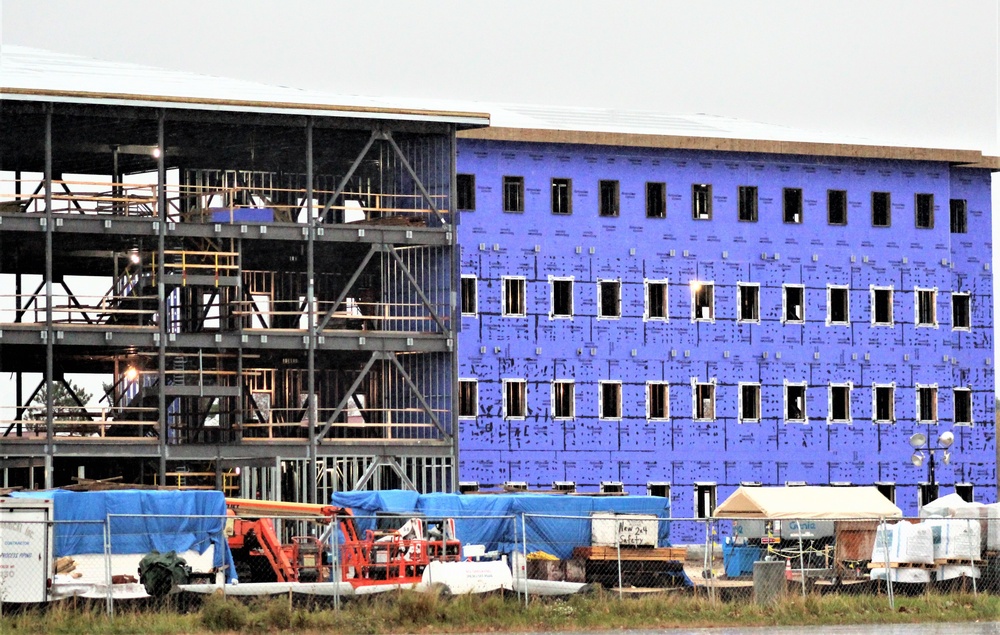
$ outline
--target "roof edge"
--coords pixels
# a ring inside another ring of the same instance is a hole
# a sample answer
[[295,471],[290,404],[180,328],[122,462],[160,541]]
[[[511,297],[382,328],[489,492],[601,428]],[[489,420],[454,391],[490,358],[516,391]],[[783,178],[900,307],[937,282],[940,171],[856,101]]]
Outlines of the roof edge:
[[67,98],[85,102],[117,100],[136,103],[136,105],[146,104],[211,107],[232,107],[244,109],[285,109],[291,111],[310,111],[319,114],[328,113],[332,116],[370,115],[433,118],[473,126],[489,126],[491,116],[487,113],[425,109],[389,108],[366,106],[344,106],[329,104],[235,100],[212,98],[186,97],[122,93],[104,93],[100,92],[13,88],[0,86],[0,98],[5,96],[33,98]]
[[705,150],[794,155],[816,155],[855,158],[874,158],[922,161],[941,161],[1000,171],[1000,157],[984,157],[980,151],[877,145],[846,144],[819,142],[763,140],[732,138],[559,130],[523,128],[491,127],[459,132],[459,138],[468,139],[598,145],[696,150]]

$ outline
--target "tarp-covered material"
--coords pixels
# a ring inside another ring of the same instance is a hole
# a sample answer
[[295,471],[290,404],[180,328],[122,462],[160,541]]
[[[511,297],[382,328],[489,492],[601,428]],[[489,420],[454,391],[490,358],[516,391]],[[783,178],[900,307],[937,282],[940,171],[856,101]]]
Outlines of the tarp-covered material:
[[891,502],[875,487],[840,487],[795,486],[791,487],[740,487],[715,510],[713,517],[720,518],[807,519],[873,519],[902,517],[901,509]]
[[154,550],[162,553],[171,551],[182,552],[191,550],[201,554],[214,544],[214,567],[228,565],[226,569],[228,577],[236,572],[224,532],[226,512],[225,496],[219,491],[181,491],[121,490],[86,492],[72,492],[64,490],[13,492],[12,497],[37,498],[52,498],[54,508],[54,557],[104,553],[105,521],[110,518],[111,554],[146,554]]
[[[393,490],[376,492],[351,492],[335,493],[332,498],[332,505],[352,509],[360,532],[375,527],[375,515],[379,513],[413,513],[429,518],[454,518],[458,537],[465,544],[482,544],[489,550],[507,554],[522,550],[526,544],[522,539],[522,518],[528,552],[543,551],[564,559],[570,558],[574,547],[591,545],[591,513],[598,512],[651,515],[663,520],[669,519],[669,499],[658,497],[614,497],[529,494],[469,495],[447,494],[432,494],[420,495],[414,492]],[[669,546],[669,522],[658,522],[657,546]]]

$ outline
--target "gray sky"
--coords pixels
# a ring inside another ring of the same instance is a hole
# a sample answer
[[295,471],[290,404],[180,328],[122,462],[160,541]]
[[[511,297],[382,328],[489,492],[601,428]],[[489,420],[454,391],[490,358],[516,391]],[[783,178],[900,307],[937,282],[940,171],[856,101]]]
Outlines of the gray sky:
[[[901,145],[971,148],[1000,156],[998,80],[999,0],[935,0],[701,0],[697,2],[620,0],[435,0],[156,0],[0,0],[0,44],[19,44],[64,52],[276,84],[362,95],[417,97],[648,110],[679,114],[706,113],[860,137]],[[1000,179],[994,177],[994,210],[1000,210]]]
[[950,145],[994,151],[997,147],[997,1],[845,0],[806,3],[799,0],[702,0],[698,2],[565,0],[420,1],[196,0],[46,0],[2,0],[2,42],[258,81],[357,94],[434,97],[713,114],[870,137],[907,145]]

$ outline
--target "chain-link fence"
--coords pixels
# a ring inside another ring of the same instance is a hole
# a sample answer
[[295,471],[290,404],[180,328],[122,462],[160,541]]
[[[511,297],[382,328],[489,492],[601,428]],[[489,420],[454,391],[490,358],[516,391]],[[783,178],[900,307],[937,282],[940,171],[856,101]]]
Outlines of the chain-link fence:
[[[893,607],[896,595],[960,592],[1000,594],[1000,520],[986,507],[962,517],[883,519],[662,519],[652,515],[603,513],[576,516],[536,514],[431,518],[403,513],[372,516],[244,516],[108,515],[104,522],[0,521],[0,611],[12,605],[68,599],[103,603],[110,614],[122,602],[155,604],[169,597],[178,607],[214,591],[234,596],[284,595],[324,599],[334,609],[343,598],[406,588],[457,593],[505,590],[527,603],[539,597],[584,592],[597,586],[621,596],[657,593],[686,593],[729,602],[773,602],[790,595],[849,594],[880,596]],[[704,536],[699,544],[674,545],[671,534]]]

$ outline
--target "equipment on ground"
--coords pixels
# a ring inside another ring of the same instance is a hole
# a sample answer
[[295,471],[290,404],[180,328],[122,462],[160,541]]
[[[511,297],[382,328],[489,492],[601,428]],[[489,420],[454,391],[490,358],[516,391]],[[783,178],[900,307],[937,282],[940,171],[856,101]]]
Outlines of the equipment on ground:
[[[431,569],[460,572],[465,567],[483,563],[463,563],[461,542],[456,538],[453,518],[430,521],[417,517],[408,518],[398,529],[366,530],[363,537],[359,536],[354,517],[350,509],[332,506],[233,499],[227,499],[228,512],[233,518],[227,525],[227,535],[240,580],[248,582],[309,582],[344,581],[356,588],[377,585],[415,585],[421,583]],[[293,536],[288,544],[282,542],[271,518],[277,517],[305,519],[327,526],[320,536]],[[441,568],[438,563],[461,563],[458,567]],[[339,547],[334,554],[333,544]],[[505,579],[510,579],[509,568]],[[499,586],[510,586],[500,581]]]

